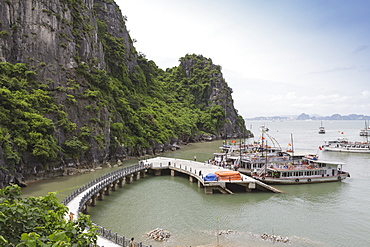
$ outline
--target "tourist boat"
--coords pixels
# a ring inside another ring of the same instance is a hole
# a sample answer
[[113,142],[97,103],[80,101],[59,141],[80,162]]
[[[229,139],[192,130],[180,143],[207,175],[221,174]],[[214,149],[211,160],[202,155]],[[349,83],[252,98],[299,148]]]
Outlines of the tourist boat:
[[359,135],[362,136],[370,136],[370,127],[365,120],[365,128],[361,129]]
[[322,120],[321,122],[321,126],[319,128],[319,132],[317,133],[321,134],[325,134],[326,132],[324,126],[322,126]]
[[366,141],[367,142],[351,142],[346,138],[338,138],[337,140],[329,141],[325,141],[325,145],[319,148],[325,151],[348,152],[353,153],[370,153],[370,143]]
[[213,159],[209,160],[208,163],[213,165],[225,167],[229,167],[233,168],[233,167],[238,165],[239,163],[240,155],[235,153],[230,153],[230,154],[222,152],[220,153],[214,153],[214,155]]
[[263,124],[262,126],[261,124],[260,130],[263,132],[268,132],[269,130],[269,128],[265,126],[265,124]]
[[281,147],[274,147],[256,143],[254,144],[246,145],[240,149],[238,145],[223,145],[219,148],[223,151],[214,153],[212,159],[207,162],[214,165],[225,167],[238,168],[242,167],[243,171],[242,172],[246,174],[250,174],[252,170],[258,169],[267,161],[279,161],[283,162],[285,160],[289,162],[291,154],[282,151]]
[[271,163],[292,163],[295,159],[295,161],[302,160],[305,155],[299,154],[292,154],[291,152],[277,151],[278,152],[263,154],[265,153],[261,153],[246,155],[241,157],[238,169],[241,173],[248,175],[250,175],[254,173],[258,173],[266,164]]
[[344,163],[323,161],[316,159],[304,159],[306,160],[296,163],[288,164],[274,163],[270,163],[266,166],[257,174],[252,174],[253,178],[260,180],[267,184],[303,184],[316,183],[331,182],[340,181],[349,177],[349,173],[342,170]]

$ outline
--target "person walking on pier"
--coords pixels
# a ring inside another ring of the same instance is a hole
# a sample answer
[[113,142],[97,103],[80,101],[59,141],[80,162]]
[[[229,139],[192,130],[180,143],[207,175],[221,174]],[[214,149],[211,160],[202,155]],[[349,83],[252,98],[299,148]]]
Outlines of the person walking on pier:
[[69,220],[72,221],[73,219],[74,213],[70,212],[69,216]]
[[135,247],[134,238],[132,237],[130,241],[130,243],[129,247]]

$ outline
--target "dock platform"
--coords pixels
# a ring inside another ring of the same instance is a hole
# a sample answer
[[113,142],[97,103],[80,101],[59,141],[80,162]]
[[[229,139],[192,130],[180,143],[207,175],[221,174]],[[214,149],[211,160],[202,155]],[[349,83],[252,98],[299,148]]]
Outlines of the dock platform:
[[206,194],[213,194],[214,191],[218,191],[224,194],[233,194],[236,187],[239,192],[241,187],[245,192],[252,192],[253,190],[270,191],[276,193],[282,193],[282,191],[253,178],[241,173],[241,180],[219,181],[205,181],[204,178],[207,174],[212,173],[219,171],[229,171],[231,170],[222,167],[209,164],[202,162],[187,160],[163,157],[158,157],[150,159],[140,161],[149,166],[152,171],[153,169],[155,175],[161,175],[163,170],[170,170],[171,177],[179,173],[185,174],[189,176],[189,181],[194,182],[198,182],[198,187],[203,187]]

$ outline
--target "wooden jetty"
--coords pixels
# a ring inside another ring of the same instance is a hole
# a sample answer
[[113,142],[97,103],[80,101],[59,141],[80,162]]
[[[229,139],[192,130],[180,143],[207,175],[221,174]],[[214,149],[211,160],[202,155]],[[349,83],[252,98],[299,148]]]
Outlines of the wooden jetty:
[[282,191],[253,178],[243,174],[240,174],[242,179],[238,180],[206,181],[204,179],[207,174],[219,171],[229,171],[231,170],[205,163],[188,160],[162,157],[154,158],[141,161],[154,172],[154,175],[161,175],[165,170],[169,170],[171,176],[175,176],[180,173],[188,175],[189,181],[198,183],[198,187],[203,188],[206,194],[213,194],[215,190],[225,194],[233,194],[235,190],[248,192],[252,192],[254,190],[270,191],[276,193],[282,193]]

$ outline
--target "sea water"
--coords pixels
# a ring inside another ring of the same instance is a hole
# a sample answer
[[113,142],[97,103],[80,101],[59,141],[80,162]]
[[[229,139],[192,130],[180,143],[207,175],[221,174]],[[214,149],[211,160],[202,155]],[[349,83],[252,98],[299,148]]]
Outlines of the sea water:
[[[280,194],[265,192],[239,193],[231,195],[218,194],[206,195],[204,190],[184,177],[158,176],[147,176],[123,187],[107,196],[94,207],[89,207],[89,213],[94,222],[122,235],[155,247],[174,246],[325,246],[369,246],[370,220],[370,173],[369,169],[370,154],[355,154],[322,151],[318,148],[327,140],[345,137],[352,141],[364,141],[358,134],[364,123],[360,121],[322,121],[327,134],[317,134],[321,121],[304,121],[260,122],[255,121],[246,123],[256,137],[244,141],[251,143],[260,139],[261,135],[259,128],[263,123],[270,129],[264,137],[268,145],[279,145],[284,149],[294,147],[295,151],[317,154],[323,160],[344,162],[343,170],[350,172],[350,177],[340,182],[317,184],[289,185],[275,186],[286,193]],[[22,192],[28,195],[46,194],[46,190],[59,190],[83,183],[107,171],[102,171],[32,184]],[[180,150],[166,153],[162,156],[192,160],[195,155],[198,161],[205,161],[213,157],[213,152],[217,152],[223,141],[213,141],[184,145]],[[160,228],[172,232],[168,241],[158,242],[147,238],[146,233],[156,228]],[[281,236],[290,240],[288,244],[263,239],[259,236],[265,234]]]

